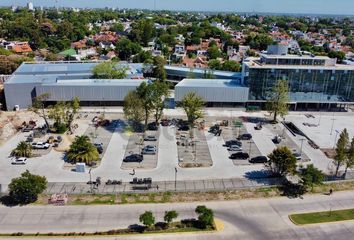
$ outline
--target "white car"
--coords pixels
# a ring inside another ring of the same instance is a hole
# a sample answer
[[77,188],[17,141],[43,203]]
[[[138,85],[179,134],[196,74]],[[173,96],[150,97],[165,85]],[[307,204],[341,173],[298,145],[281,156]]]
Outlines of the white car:
[[14,159],[11,164],[16,165],[22,165],[26,164],[27,160],[28,159],[24,157],[20,157],[15,159]]
[[241,147],[237,145],[230,145],[232,146],[228,147],[228,151],[242,151],[242,147]]
[[42,142],[38,142],[36,143],[32,143],[32,147],[35,149],[48,149],[50,146],[50,144]]

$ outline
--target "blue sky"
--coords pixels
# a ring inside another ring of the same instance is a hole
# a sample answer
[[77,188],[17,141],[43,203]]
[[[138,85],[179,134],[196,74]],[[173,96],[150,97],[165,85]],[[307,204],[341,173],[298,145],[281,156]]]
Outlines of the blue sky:
[[[305,13],[328,14],[335,14],[354,15],[354,0],[32,0],[35,6],[52,6],[57,5],[69,7],[108,7],[131,8],[154,8],[154,1],[156,1],[156,7],[159,11],[161,9],[180,10],[231,11],[240,12],[263,12],[286,13]],[[4,6],[17,5],[25,5],[29,0],[0,0],[0,5]]]

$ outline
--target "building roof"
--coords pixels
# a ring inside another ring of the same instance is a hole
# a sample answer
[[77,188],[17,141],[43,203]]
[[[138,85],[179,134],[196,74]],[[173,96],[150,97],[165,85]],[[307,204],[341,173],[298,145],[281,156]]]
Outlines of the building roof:
[[72,56],[77,54],[75,49],[71,48],[66,50],[65,50],[59,53],[59,55],[66,56]]
[[[172,70],[176,71],[185,72],[190,73],[188,72],[203,74],[207,71],[211,71],[210,69],[197,68],[193,68],[176,66],[168,66],[168,65],[164,67],[166,71],[167,70]],[[213,74],[219,76],[221,76],[227,78],[239,78],[241,77],[241,73],[239,72],[232,72],[226,71],[212,70],[212,75]]]
[[239,84],[238,81],[236,81],[228,79],[184,79],[175,86],[180,87],[198,87],[215,88],[219,87],[236,88],[241,88],[245,86]]
[[32,50],[30,46],[27,42],[23,42],[25,43],[14,43],[16,44],[12,47],[12,51],[14,51],[16,53],[25,53],[32,52]]
[[281,59],[312,59],[327,60],[332,59],[327,56],[323,56],[299,55],[290,54],[282,55],[264,54],[261,55],[261,56],[266,58]]

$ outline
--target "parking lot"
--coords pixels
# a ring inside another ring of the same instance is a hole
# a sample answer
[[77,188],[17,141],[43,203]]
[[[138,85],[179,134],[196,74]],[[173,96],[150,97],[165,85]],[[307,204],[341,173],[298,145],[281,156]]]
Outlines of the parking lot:
[[148,146],[155,146],[156,150],[155,154],[143,154],[143,160],[140,162],[136,161],[128,162],[123,161],[121,167],[121,169],[127,170],[144,169],[151,169],[156,168],[158,160],[159,132],[160,131],[146,131],[145,136],[152,136],[156,137],[156,141],[144,141],[144,135],[143,133],[132,133],[130,134],[128,144],[125,151],[124,158],[124,159],[134,154],[136,154],[140,155],[145,147]]

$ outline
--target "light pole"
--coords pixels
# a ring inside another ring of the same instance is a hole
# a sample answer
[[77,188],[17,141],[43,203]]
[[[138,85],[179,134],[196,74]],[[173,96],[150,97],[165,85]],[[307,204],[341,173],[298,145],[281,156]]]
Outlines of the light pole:
[[333,114],[332,123],[330,135],[332,135],[333,131],[334,123],[335,120],[334,115],[334,111]]
[[302,138],[304,139],[300,139],[301,143],[300,152],[300,157],[302,157],[302,156],[303,142],[307,139]]
[[91,167],[89,171],[90,183],[90,193],[92,194],[93,191],[92,186],[92,177],[91,172],[92,168]]
[[251,140],[249,143],[250,144],[249,151],[249,159],[251,155],[252,142]]
[[177,189],[177,171],[178,173],[177,167],[175,167],[175,192]]
[[336,133],[333,146],[333,149],[335,149],[335,147],[337,139],[339,132],[338,130],[335,130]]

